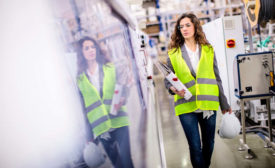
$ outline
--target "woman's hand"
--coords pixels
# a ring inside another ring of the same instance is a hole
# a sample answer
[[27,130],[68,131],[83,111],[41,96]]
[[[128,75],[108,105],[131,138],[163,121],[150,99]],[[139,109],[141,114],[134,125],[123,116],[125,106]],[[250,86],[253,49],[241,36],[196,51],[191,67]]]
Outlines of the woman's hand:
[[126,100],[126,98],[124,97],[120,97],[120,100],[118,104],[114,104],[116,105],[114,107],[116,111],[120,111],[118,110],[125,104]]
[[232,109],[230,108],[229,109],[223,110],[222,109],[222,114],[226,114],[224,113],[229,112],[230,115],[232,113]]
[[177,91],[175,87],[171,86],[169,89],[173,91],[173,92],[181,97],[184,97],[185,93],[185,91],[183,88],[181,91]]

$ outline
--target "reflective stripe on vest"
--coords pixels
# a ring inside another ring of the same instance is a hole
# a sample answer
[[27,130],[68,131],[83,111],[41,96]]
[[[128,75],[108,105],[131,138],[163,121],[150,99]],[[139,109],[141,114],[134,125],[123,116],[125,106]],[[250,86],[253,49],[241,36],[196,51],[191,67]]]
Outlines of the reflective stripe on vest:
[[[219,102],[219,98],[218,96],[208,95],[197,95],[197,100],[204,100],[208,101],[207,100],[211,101],[215,101]],[[194,96],[193,96],[188,100],[183,99],[185,98],[179,99],[175,102],[175,106],[179,105],[180,104],[189,102],[196,101],[196,97]]]
[[109,114],[110,118],[113,119],[119,117],[127,116],[127,113],[123,111],[119,111],[118,110],[117,115],[115,115]]
[[87,113],[92,110],[93,110],[98,107],[102,104],[100,100],[98,101],[97,101],[86,108],[85,109],[86,114]]
[[112,99],[107,99],[102,102],[106,105],[111,105],[112,101]]
[[188,89],[189,88],[195,85],[195,81],[194,80],[190,80],[192,81],[185,83],[185,85]]
[[114,116],[109,114],[112,102],[112,98],[114,93],[115,83],[115,70],[113,65],[104,65],[103,68],[104,75],[103,82],[103,94],[101,99],[99,93],[95,87],[91,84],[88,78],[84,72],[78,78],[78,86],[80,90],[84,100],[85,110],[88,119],[92,128],[93,133],[98,136],[107,131],[111,128],[117,128],[129,125],[127,114],[125,111],[125,107],[122,106],[117,115]]
[[[92,123],[90,124],[92,128],[94,128],[101,124],[102,123],[108,120],[109,119],[108,116],[104,116],[98,119]],[[117,115],[113,115],[111,114],[109,115],[110,119],[113,119],[119,117],[123,117],[127,116],[127,113],[123,111],[118,111]]]
[[217,82],[216,79],[212,79],[202,78],[197,78],[197,83],[200,84],[215,84],[216,86]]
[[176,115],[180,115],[180,114],[192,112],[198,109],[205,110],[218,110],[219,106],[219,94],[218,87],[214,71],[214,56],[213,49],[205,45],[202,45],[201,56],[198,66],[196,77],[196,79],[192,76],[191,72],[185,61],[182,57],[181,49],[179,48],[171,50],[168,52],[171,63],[175,71],[176,75],[182,83],[186,86],[193,96],[189,100],[185,100],[184,98],[177,95],[174,96],[175,105],[175,109]]
[[94,121],[92,121],[94,122],[90,124],[92,128],[95,128],[102,123],[108,120],[109,119],[108,116],[104,116],[100,118]]

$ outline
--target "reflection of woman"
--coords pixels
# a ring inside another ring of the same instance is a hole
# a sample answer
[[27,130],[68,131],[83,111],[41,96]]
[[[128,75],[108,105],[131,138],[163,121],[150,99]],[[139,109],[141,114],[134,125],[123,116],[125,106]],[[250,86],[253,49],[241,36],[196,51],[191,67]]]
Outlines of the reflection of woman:
[[128,127],[129,123],[126,111],[124,106],[120,107],[116,115],[110,114],[111,105],[116,81],[116,75],[114,65],[108,62],[97,42],[93,39],[89,37],[85,37],[79,41],[78,68],[78,86],[82,97],[85,110],[93,135],[93,139],[99,140],[102,144],[112,163],[117,168],[129,168],[133,167],[130,150]]
[[[179,117],[187,139],[189,146],[191,161],[194,168],[204,168],[209,167],[214,146],[214,142],[216,118],[216,112],[221,105],[222,113],[228,112],[231,113],[231,109],[224,94],[218,68],[213,49],[206,39],[199,21],[195,15],[190,13],[187,13],[180,16],[176,22],[175,29],[172,35],[168,53],[169,57],[167,61],[168,66],[170,67],[183,84],[184,83],[193,96],[189,100],[185,100],[184,98],[185,90],[176,90],[166,79],[165,82],[166,86],[170,93],[176,95],[174,96],[175,106],[175,113]],[[198,124],[200,125],[201,132],[201,136],[200,138]],[[202,147],[201,144],[201,139],[202,137]]]

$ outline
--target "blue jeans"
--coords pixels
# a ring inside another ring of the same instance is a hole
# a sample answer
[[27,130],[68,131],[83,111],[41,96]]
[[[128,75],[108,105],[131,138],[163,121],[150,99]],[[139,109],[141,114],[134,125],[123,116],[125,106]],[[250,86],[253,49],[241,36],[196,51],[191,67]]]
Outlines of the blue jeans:
[[112,163],[115,168],[132,168],[134,167],[132,161],[130,149],[129,134],[129,130],[128,126],[124,126],[116,129],[115,130],[110,132],[110,134],[111,138],[107,140],[99,138],[106,152]]
[[[203,119],[203,113],[193,113],[195,112],[180,115],[179,117],[186,136],[189,146],[191,162],[194,168],[207,168],[209,167],[214,146],[215,129],[216,123],[216,111],[214,111],[214,113],[211,117],[207,119],[207,118]],[[201,145],[201,140],[199,132],[198,123],[200,126],[202,138],[202,148]]]

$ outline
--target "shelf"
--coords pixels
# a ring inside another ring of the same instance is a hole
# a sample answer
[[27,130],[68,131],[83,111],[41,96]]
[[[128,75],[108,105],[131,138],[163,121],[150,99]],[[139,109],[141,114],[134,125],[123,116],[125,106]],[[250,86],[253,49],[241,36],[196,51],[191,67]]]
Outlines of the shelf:
[[149,22],[145,24],[147,25],[145,26],[149,26],[158,25],[161,23],[157,22]]
[[[174,29],[174,24],[176,23],[177,19],[183,12],[182,10],[169,10],[171,11],[161,12],[159,11],[154,14],[148,16],[138,17],[137,20],[139,20],[144,23],[142,24],[147,27],[142,29],[148,36],[155,37],[159,37],[159,33],[157,29],[159,29],[160,24],[162,24],[163,28],[164,35],[166,39],[170,37],[171,34]],[[235,8],[242,8],[244,7],[243,3],[239,3],[237,4],[232,4],[224,6],[214,7],[216,8],[210,8],[210,6],[199,7],[192,10],[184,11],[185,12],[192,12],[196,14],[199,20],[203,23],[208,22],[215,19],[219,17],[230,15],[238,15],[240,14],[244,11]],[[148,18],[153,16],[160,16],[161,18],[161,22],[155,21],[153,21],[149,22],[146,18]],[[208,10],[208,13],[204,12]],[[148,21],[146,23],[145,19]],[[167,43],[166,41],[166,45],[168,45]]]
[[151,34],[147,34],[150,36],[159,36],[159,33],[149,33]]
[[221,10],[229,8],[236,8],[243,7],[243,6],[242,2],[241,4],[233,4],[225,6],[219,7],[210,8],[210,10]]
[[[198,17],[198,19],[211,19],[211,16],[209,15],[201,17]],[[169,23],[174,23],[178,20],[168,20]]]
[[122,34],[124,33],[124,29],[123,25],[119,24],[112,24],[112,25],[102,29],[103,30],[97,31],[98,32],[94,31],[97,32],[92,34],[96,35],[99,41],[108,38],[118,35]]

